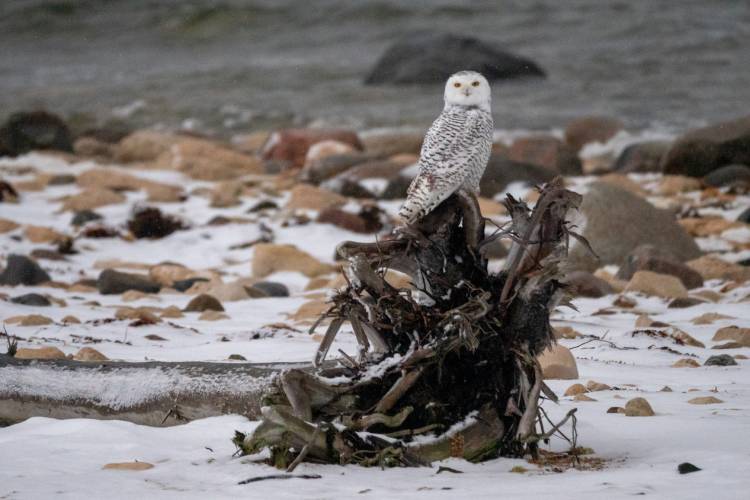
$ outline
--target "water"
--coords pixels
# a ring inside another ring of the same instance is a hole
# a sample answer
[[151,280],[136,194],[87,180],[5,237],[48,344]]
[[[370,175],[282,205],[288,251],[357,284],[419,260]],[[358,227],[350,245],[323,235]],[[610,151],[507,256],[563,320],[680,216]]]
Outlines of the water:
[[750,2],[738,0],[660,0],[622,1],[584,0],[520,0],[463,2],[362,0],[277,1],[185,0],[3,0],[0,4],[0,118],[14,110],[45,107],[81,124],[118,119],[139,126],[187,127],[226,136],[236,132],[280,126],[317,123],[364,128],[387,126],[427,126],[441,108],[442,86],[372,87],[361,85],[363,77],[389,43],[405,33],[425,29],[476,35],[536,61],[548,72],[548,79],[498,83],[493,86],[495,124],[502,129],[549,129],[563,126],[570,119],[590,113],[617,116],[633,129],[684,128],[750,113]]

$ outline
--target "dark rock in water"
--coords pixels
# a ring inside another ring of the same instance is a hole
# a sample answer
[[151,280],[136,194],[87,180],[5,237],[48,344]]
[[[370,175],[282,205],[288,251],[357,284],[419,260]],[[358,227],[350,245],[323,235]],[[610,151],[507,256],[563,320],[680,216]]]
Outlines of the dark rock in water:
[[91,210],[83,210],[75,213],[70,223],[75,226],[80,226],[84,225],[89,222],[97,220],[102,220],[103,218],[101,215]]
[[613,167],[614,171],[622,173],[640,173],[661,172],[661,160],[670,148],[672,143],[665,141],[652,141],[650,142],[636,143],[626,147],[619,155]]
[[191,288],[195,283],[200,282],[205,282],[210,281],[206,278],[199,277],[195,277],[191,278],[186,278],[188,279],[174,281],[171,287],[181,292],[184,292]]
[[58,150],[72,152],[73,148],[71,133],[65,122],[59,116],[43,111],[21,112],[12,114],[0,129],[0,156],[17,156],[33,150]]
[[34,249],[30,254],[31,257],[42,260],[63,261],[66,260],[66,257],[57,251],[45,249]]
[[29,293],[23,295],[17,296],[10,299],[10,302],[17,304],[29,306],[39,306],[43,307],[50,306],[51,302],[44,296],[40,294],[36,293]]
[[254,284],[252,287],[263,292],[270,297],[288,297],[290,294],[288,288],[284,284],[276,282],[266,281],[262,281]]
[[253,213],[268,210],[278,210],[279,208],[278,204],[271,200],[263,200],[258,202],[246,211],[246,213]]
[[745,210],[738,216],[737,221],[747,223],[745,224],[750,224],[750,207],[749,207]]
[[693,289],[703,286],[703,278],[699,273],[681,262],[669,252],[658,248],[652,245],[641,245],[635,249],[627,256],[617,272],[616,277],[622,280],[629,281],[636,271],[645,270],[674,276],[680,279],[687,289]]
[[390,180],[381,194],[378,199],[389,200],[405,198],[408,188],[412,181],[412,178],[404,175],[398,175]]
[[565,175],[582,175],[582,163],[575,150],[555,137],[549,136],[531,136],[520,138],[514,141],[507,155],[509,159],[520,163],[537,165]]
[[510,54],[476,38],[442,33],[417,33],[403,39],[390,46],[377,62],[365,79],[365,84],[390,84],[443,83],[453,73],[463,70],[474,70],[483,74],[489,81],[510,79],[522,77],[544,77],[545,73],[535,62],[522,57]]
[[732,366],[737,365],[736,360],[731,356],[727,354],[723,354],[719,355],[715,355],[711,356],[705,361],[704,366]]
[[144,207],[136,210],[127,224],[129,229],[136,238],[147,238],[156,239],[164,237],[180,229],[184,229],[183,223],[179,220],[171,216],[163,214],[158,208],[150,207]]
[[574,243],[569,253],[568,265],[575,269],[593,270],[602,265],[609,264],[619,265],[624,262],[628,254],[641,245],[650,244],[671,254],[678,260],[682,262],[700,257],[701,252],[694,240],[676,221],[672,213],[658,209],[642,198],[623,189],[607,183],[597,182],[590,185],[588,193],[584,197],[579,211],[583,220],[579,222],[582,234],[588,241],[601,260],[596,260],[582,244]]
[[573,296],[581,297],[598,298],[615,293],[614,288],[606,281],[586,271],[573,271],[566,274],[563,281],[567,284],[568,289]]
[[144,275],[120,272],[112,269],[106,269],[100,273],[96,286],[101,294],[120,294],[130,290],[140,291],[146,293],[157,293],[161,289],[161,285]]
[[728,165],[717,169],[705,176],[703,179],[704,184],[714,187],[739,186],[750,186],[750,167],[743,165]]
[[506,189],[508,185],[514,182],[521,182],[529,184],[540,184],[552,180],[558,173],[553,170],[541,166],[535,165],[525,164],[513,161],[502,155],[498,154],[493,154],[490,158],[483,177],[480,182],[481,194],[485,197],[490,198]]
[[686,462],[678,465],[678,472],[681,474],[686,474],[703,470],[690,463]]
[[703,177],[723,166],[734,164],[750,164],[750,115],[739,119],[699,129],[689,132],[675,142],[663,159],[662,164],[662,173],[699,177]]
[[0,275],[0,285],[36,285],[45,282],[52,281],[47,272],[42,269],[35,261],[25,256],[14,254],[8,256],[5,270]]
[[681,297],[673,299],[668,305],[668,308],[687,308],[706,303],[706,301],[693,297]]
[[585,145],[594,142],[605,143],[623,129],[623,123],[615,118],[599,116],[588,116],[573,120],[567,124],[564,135],[566,143],[572,148],[575,153],[579,152]]
[[186,312],[202,312],[210,310],[213,311],[223,311],[225,310],[219,300],[212,296],[207,294],[200,294],[192,299],[187,305],[184,310]]

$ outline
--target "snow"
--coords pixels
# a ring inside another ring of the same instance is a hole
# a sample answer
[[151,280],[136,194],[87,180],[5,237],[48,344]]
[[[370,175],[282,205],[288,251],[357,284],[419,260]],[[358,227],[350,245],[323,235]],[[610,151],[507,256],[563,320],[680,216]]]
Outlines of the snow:
[[[684,309],[668,309],[666,300],[627,292],[637,305],[631,309],[611,308],[616,296],[574,300],[578,312],[563,307],[553,314],[553,326],[571,326],[585,337],[561,341],[577,358],[580,380],[549,380],[548,385],[560,396],[571,384],[593,380],[613,386],[611,390],[588,393],[597,401],[581,402],[562,396],[559,405],[543,404],[554,421],[577,407],[578,445],[592,448],[605,463],[603,470],[556,473],[516,459],[499,459],[476,465],[453,459],[421,469],[385,469],[301,464],[294,474],[320,474],[322,479],[257,482],[238,486],[242,479],[279,472],[248,457],[234,458],[233,431],[250,432],[257,423],[235,415],[210,418],[171,428],[154,428],[118,421],[33,419],[0,429],[0,498],[181,498],[306,498],[347,499],[352,497],[406,499],[441,498],[623,498],[639,495],[669,499],[729,499],[750,497],[750,360],[739,359],[734,367],[671,368],[674,361],[691,355],[701,364],[712,354],[750,355],[750,348],[714,350],[713,334],[723,326],[750,327],[749,282],[727,291],[725,282],[707,281],[703,289],[721,293],[721,300]],[[14,296],[37,291],[65,301],[66,306],[27,307],[0,300],[0,320],[23,314],[42,314],[54,320],[52,325],[28,327],[5,325],[22,347],[57,346],[68,355],[87,345],[116,360],[225,361],[230,354],[240,354],[252,362],[310,362],[318,345],[303,323],[295,323],[289,316],[307,301],[326,296],[327,290],[304,291],[310,278],[294,272],[280,272],[263,279],[285,283],[292,296],[222,303],[230,319],[203,322],[195,312],[154,325],[131,327],[131,321],[100,322],[112,319],[118,306],[184,307],[192,296],[163,293],[124,303],[122,297],[30,286],[0,287],[0,294]],[[61,262],[41,261],[55,281],[69,282],[99,275],[94,263],[111,258],[140,263],[177,262],[197,270],[217,272],[225,282],[251,276],[252,249],[228,249],[259,237],[258,224],[204,225],[215,215],[255,218],[245,210],[269,196],[260,192],[257,197],[243,197],[240,206],[216,210],[205,197],[193,195],[183,204],[156,203],[165,212],[185,218],[192,227],[156,241],[82,240],[77,243],[84,251]],[[137,379],[125,368],[101,384],[95,372],[48,378],[41,367],[31,367],[18,379],[0,369],[0,383],[13,383],[20,392],[32,382],[46,394],[71,394],[75,386],[109,404],[126,406],[184,381],[168,370],[155,370]],[[324,262],[332,263],[335,246],[343,240],[375,240],[325,224],[284,225],[281,217],[264,218],[279,243],[292,243]],[[21,204],[2,204],[2,218],[70,232],[70,213],[60,213],[58,198],[79,191],[70,185],[23,193]],[[702,247],[731,262],[747,258],[750,231],[741,227],[698,241]],[[707,345],[706,349],[679,345],[670,340],[632,334],[640,313],[684,331]],[[0,161],[0,167],[32,166],[43,173],[80,173],[99,166],[91,162],[69,163],[50,156],[36,154]],[[182,185],[188,193],[211,185],[168,171],[111,168],[156,181]],[[145,201],[144,193],[127,193],[128,203],[98,208],[108,225],[123,228],[133,203]],[[634,418],[606,412],[636,396],[646,397],[657,414],[653,417]],[[27,253],[38,247],[19,237],[21,228],[0,236],[0,254]],[[155,468],[139,472],[102,470],[103,464],[134,460],[150,462]],[[330,351],[342,350],[356,357],[357,349],[351,329],[343,327]],[[732,220],[750,201],[747,195],[725,210],[705,209]],[[709,312],[730,316],[707,325],[693,325],[692,319]],[[696,396],[717,396],[723,404],[695,405],[686,402]],[[688,461],[704,470],[679,476],[676,465]],[[632,138],[618,136],[606,148],[620,151]],[[583,192],[591,177],[568,180],[573,189]],[[631,177],[648,188],[658,179],[649,174]],[[13,183],[34,178],[5,171],[2,177]],[[397,213],[399,201],[379,203],[388,213]],[[440,464],[461,470],[464,474],[436,473]],[[565,451],[567,443],[555,437],[548,448]],[[524,197],[528,186],[510,185],[508,191]],[[75,315],[82,324],[62,324],[65,315]],[[517,465],[529,470],[523,474],[509,472]],[[609,308],[616,314],[594,314]],[[236,391],[248,389],[237,380]],[[166,340],[147,339],[153,333]],[[276,203],[284,205],[285,194]]]

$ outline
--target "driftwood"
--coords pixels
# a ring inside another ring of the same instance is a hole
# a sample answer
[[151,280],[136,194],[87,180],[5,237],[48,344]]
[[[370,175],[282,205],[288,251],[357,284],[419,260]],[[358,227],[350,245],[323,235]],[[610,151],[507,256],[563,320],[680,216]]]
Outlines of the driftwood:
[[[475,461],[500,456],[519,456],[527,452],[535,454],[538,441],[550,437],[536,427],[542,418],[538,403],[541,395],[556,399],[543,382],[537,355],[554,342],[548,314],[565,296],[557,264],[567,255],[568,235],[566,213],[580,204],[580,196],[564,189],[559,179],[543,187],[534,211],[509,195],[505,202],[513,222],[488,237],[475,196],[460,191],[415,225],[400,229],[388,240],[370,244],[345,242],[337,250],[349,263],[345,273],[349,285],[332,296],[332,307],[325,315],[332,320],[313,363],[320,368],[340,327],[348,321],[360,346],[358,357],[343,356],[337,368],[322,368],[315,374],[293,369],[284,372],[262,411],[263,423],[250,435],[237,434],[234,440],[243,453],[252,454],[269,447],[273,464],[292,469],[302,460],[369,465],[418,465],[453,456]],[[489,273],[481,248],[500,236],[512,240],[505,267],[497,274]],[[387,268],[408,274],[416,290],[396,289],[383,278]]]
[[7,425],[33,417],[118,419],[145,425],[166,426],[184,423],[191,420],[230,413],[245,415],[252,419],[259,418],[262,397],[284,369],[309,370],[309,365],[298,363],[253,364],[190,362],[80,362],[64,360],[23,360],[0,354],[0,425]]

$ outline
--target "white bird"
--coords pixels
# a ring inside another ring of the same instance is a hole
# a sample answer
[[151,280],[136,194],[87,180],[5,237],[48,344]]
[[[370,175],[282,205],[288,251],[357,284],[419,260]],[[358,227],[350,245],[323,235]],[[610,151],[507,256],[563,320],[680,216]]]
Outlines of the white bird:
[[444,93],[444,109],[429,129],[423,142],[418,163],[419,172],[408,188],[406,200],[398,213],[405,223],[412,224],[428,214],[453,193],[462,189],[478,194],[480,181],[490,156],[494,126],[491,111],[491,89],[485,77],[475,71],[462,71],[452,75],[447,81]]

